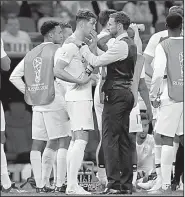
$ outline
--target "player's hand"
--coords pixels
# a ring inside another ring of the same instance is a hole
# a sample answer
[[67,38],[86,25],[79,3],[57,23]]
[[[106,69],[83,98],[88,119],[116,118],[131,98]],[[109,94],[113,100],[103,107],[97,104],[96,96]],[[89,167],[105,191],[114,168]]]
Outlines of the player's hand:
[[158,97],[156,100],[152,101],[151,102],[153,107],[156,108],[160,107],[161,103],[161,101]]
[[70,37],[66,39],[64,43],[67,44],[72,43],[76,45],[77,47],[81,47],[80,46],[82,43],[82,41],[80,41],[74,38]]

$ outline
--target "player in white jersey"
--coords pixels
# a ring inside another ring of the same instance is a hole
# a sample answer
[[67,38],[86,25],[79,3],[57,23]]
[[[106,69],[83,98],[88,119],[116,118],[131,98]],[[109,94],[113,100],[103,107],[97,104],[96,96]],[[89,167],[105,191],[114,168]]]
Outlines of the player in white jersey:
[[[168,31],[166,30],[159,32],[153,34],[148,43],[144,52],[145,62],[145,71],[148,76],[145,77],[149,90],[150,88],[151,78],[153,74],[153,62],[155,55],[155,50],[158,44],[164,39],[168,37]],[[154,126],[154,130],[155,148],[155,161],[157,177],[157,180],[155,184],[151,189],[152,190],[156,190],[160,188],[161,186],[161,136],[155,132],[155,128]],[[180,7],[178,6],[174,6],[169,9],[169,13],[176,12],[183,16],[183,9]],[[151,108],[153,109],[154,117],[154,122],[156,122],[157,116],[157,109]],[[174,148],[175,156],[178,148],[177,143],[174,143]],[[164,85],[166,83],[167,83],[166,73],[163,80]],[[162,94],[163,89],[163,85],[161,85],[160,95],[161,94]]]
[[[5,120],[3,107],[1,101],[1,182],[3,189],[2,191],[9,191],[11,188],[11,181],[9,177],[7,167],[7,163],[6,156],[4,150],[4,144],[6,139],[5,138]],[[10,63],[11,61],[4,50],[3,40],[1,38],[1,69],[5,71],[8,71],[10,68]]]
[[144,171],[145,175],[145,176],[149,176],[154,170],[154,139],[152,135],[148,134],[149,124],[148,118],[144,113],[142,116],[141,114],[142,128],[142,132],[138,132],[137,135],[136,145],[138,158],[137,165],[138,163],[138,172]]
[[[136,133],[144,131],[143,130],[141,122],[140,113],[139,103],[137,100],[137,103],[135,107],[132,110],[130,114],[130,127],[129,131],[132,143],[132,152],[133,172],[133,180],[132,182],[134,190],[135,190],[137,177],[137,158],[138,158],[136,150]],[[138,92],[139,92],[147,107],[147,112],[148,118],[151,123],[152,120],[152,111],[150,102],[149,98],[149,94],[145,81],[145,71],[144,66],[143,68],[140,77],[138,87]],[[142,54],[142,43],[139,35],[138,28],[136,24],[133,24],[129,27],[131,27],[128,31],[128,35],[135,41],[137,48],[138,54]],[[144,60],[141,59],[141,62],[140,62],[142,65],[143,66]]]
[[[157,47],[155,52],[154,69],[151,86],[150,95],[151,100],[154,107],[160,106],[159,111],[158,118],[156,126],[156,132],[160,134],[162,142],[161,159],[161,169],[162,185],[161,189],[157,190],[156,193],[171,193],[171,171],[174,155],[173,140],[175,135],[179,135],[181,143],[184,136],[183,133],[183,69],[184,65],[183,60],[183,39],[184,38],[180,37],[182,26],[182,17],[177,13],[172,12],[168,15],[166,19],[167,26],[168,28],[169,38],[161,42]],[[157,101],[158,93],[165,71],[166,71],[168,79],[166,83],[163,84],[163,93],[161,96],[161,101]]]
[[[69,145],[70,139],[66,139],[65,142],[66,143],[61,143],[59,144],[59,148],[56,153],[55,157],[55,161],[53,167],[53,173],[54,177],[53,186],[55,186],[53,192],[60,192],[64,193],[66,189],[65,181],[67,168],[66,161],[67,150]],[[72,29],[71,25],[68,23],[60,23],[60,26],[62,30],[62,33],[63,37],[61,45],[62,45],[67,38],[72,35],[73,32]],[[65,84],[63,81],[59,80],[56,79],[57,82],[61,84],[61,91],[64,98],[65,92]],[[56,64],[60,54],[59,55],[56,51],[54,59],[54,63]],[[66,109],[67,111],[67,106]]]
[[[54,79],[52,72],[48,72],[47,68],[45,68],[47,74],[43,76],[44,69],[40,69],[40,80],[44,81],[46,77],[50,74],[53,81],[53,87],[55,95],[54,99],[46,104],[39,104],[31,106],[33,110],[32,123],[32,149],[30,155],[30,159],[32,166],[34,176],[36,183],[36,192],[41,193],[47,192],[48,190],[46,186],[51,173],[52,168],[55,156],[56,150],[58,150],[57,157],[60,165],[62,161],[66,157],[67,151],[65,143],[68,138],[70,130],[70,126],[69,119],[65,106],[65,102],[64,97],[61,90],[61,85],[57,83]],[[63,38],[62,31],[59,23],[52,21],[48,21],[43,24],[41,28],[41,32],[44,37],[44,42],[36,47],[43,47],[43,51],[48,46],[55,47],[53,51],[48,51],[48,55],[47,59],[53,66],[54,53],[57,47],[54,43],[60,44]],[[18,64],[10,76],[10,80],[22,93],[26,95],[26,91],[27,85],[22,80],[22,76],[29,77],[25,72],[26,68],[25,63],[29,54]],[[35,49],[35,48],[30,52],[30,60],[33,56]],[[35,79],[35,69],[33,73],[29,72],[31,73]],[[46,58],[42,52],[42,59]],[[34,95],[31,99],[35,99]],[[43,66],[42,62],[40,66]],[[37,101],[38,104],[41,101]],[[36,72],[36,77],[38,76]],[[34,60],[29,64],[31,64]],[[48,98],[46,95],[46,99]],[[36,68],[39,69],[39,67]]]
[[[70,119],[71,125],[72,135],[72,139],[69,146],[67,156],[67,185],[66,194],[91,194],[78,185],[77,178],[78,172],[81,166],[83,160],[84,154],[85,149],[88,141],[89,131],[94,129],[93,117],[92,110],[93,101],[92,100],[92,89],[91,78],[85,75],[85,70],[87,66],[87,62],[83,58],[80,53],[79,48],[75,44],[65,42],[62,47],[58,49],[57,53],[60,53],[60,56],[56,64],[55,73],[56,77],[70,83],[66,83],[66,90],[65,99],[67,103],[67,107]],[[96,16],[92,12],[88,10],[79,10],[76,17],[76,29],[74,33],[69,37],[77,40],[84,41],[86,37],[89,37],[91,32],[95,29],[96,20]]]

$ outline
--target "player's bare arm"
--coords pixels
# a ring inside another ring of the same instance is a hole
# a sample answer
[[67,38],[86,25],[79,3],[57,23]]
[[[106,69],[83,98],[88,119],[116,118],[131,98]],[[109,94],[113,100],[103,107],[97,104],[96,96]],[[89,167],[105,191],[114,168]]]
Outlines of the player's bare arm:
[[60,60],[57,60],[56,66],[54,68],[54,73],[55,77],[56,77],[67,82],[79,84],[80,85],[88,83],[90,80],[90,76],[89,78],[86,74],[83,78],[84,79],[79,79],[74,77],[66,71],[65,72],[65,67],[68,66],[68,63],[64,61],[59,59]]

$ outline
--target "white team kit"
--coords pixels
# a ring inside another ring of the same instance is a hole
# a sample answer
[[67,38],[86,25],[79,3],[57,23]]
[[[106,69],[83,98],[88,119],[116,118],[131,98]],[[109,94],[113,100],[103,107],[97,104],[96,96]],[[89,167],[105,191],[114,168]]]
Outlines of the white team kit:
[[[155,51],[157,46],[160,42],[162,38],[164,38],[168,37],[168,30],[163,30],[165,31],[161,31],[156,33],[152,35],[144,51],[144,54],[148,55],[154,58],[154,56],[155,58]],[[146,75],[145,78],[146,83],[149,89],[150,89],[151,83],[151,79],[150,77]],[[158,109],[153,107],[152,105],[153,117],[153,119],[157,119]],[[151,65],[153,69],[154,60],[153,58],[153,60],[151,64]],[[164,79],[163,82],[166,83],[167,81],[167,79]],[[161,85],[161,90],[160,90],[162,93],[163,85]]]
[[[162,95],[160,96],[161,104],[159,108],[158,115],[158,117],[155,128],[157,133],[170,137],[174,137],[176,133],[178,136],[183,135],[183,102],[176,102],[172,100],[169,96],[169,92],[167,80],[163,80],[163,84]],[[161,72],[165,72],[166,74],[166,67],[164,62],[167,62],[167,58],[161,44],[159,44],[156,49],[155,54],[156,52],[155,63],[155,68],[159,70],[160,67]],[[184,39],[181,37],[175,38],[171,37],[170,39],[172,40],[179,39]],[[151,88],[150,94],[152,95],[154,90],[152,85]]]
[[152,135],[147,134],[145,141],[144,141],[140,146],[136,140],[137,157],[138,155],[137,167],[139,173],[139,171],[143,171],[148,175],[150,175],[154,169],[154,139]]
[[[70,123],[67,111],[66,110],[66,105],[63,93],[64,92],[63,87],[63,86],[55,81],[54,80],[55,97],[53,101],[49,104],[45,105],[35,106],[32,107],[33,112],[32,123],[32,139],[48,141],[49,140],[65,137],[69,136],[70,132]],[[24,59],[23,59],[14,70],[11,75],[10,80],[15,85],[20,86],[20,90],[22,84],[16,81],[16,77],[14,82],[14,76],[23,76],[24,74]],[[54,59],[54,66],[56,63],[56,59]],[[47,42],[40,44],[47,44]]]
[[[92,85],[91,80],[90,82],[84,85],[77,86],[76,84],[66,82],[65,84],[65,88],[66,92],[65,95],[65,99],[67,103],[67,109],[70,119],[71,129],[72,131],[87,130],[94,130],[94,126],[92,110],[93,103],[92,94]],[[76,78],[80,77],[80,76],[85,70],[87,63],[85,60],[82,60],[82,57],[77,46],[73,43],[67,44],[64,43],[62,47],[57,50],[55,54],[55,58],[62,60],[68,63],[69,65],[64,69]],[[71,37],[75,37],[74,33]],[[56,80],[60,83],[59,79]],[[77,67],[78,64],[78,69]]]

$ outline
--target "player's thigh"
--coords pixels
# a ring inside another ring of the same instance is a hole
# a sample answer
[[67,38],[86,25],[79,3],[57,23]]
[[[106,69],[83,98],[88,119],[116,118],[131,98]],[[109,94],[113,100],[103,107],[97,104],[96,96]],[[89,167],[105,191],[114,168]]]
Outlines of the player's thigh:
[[75,102],[67,102],[67,107],[70,119],[71,126],[71,130],[74,132],[79,131],[85,131],[94,130],[93,114],[92,111],[93,102],[91,101],[79,101]]
[[177,132],[177,131],[179,127],[179,123],[181,115],[181,113],[182,109],[180,109],[180,105],[177,104],[179,103],[174,103],[174,104],[163,106],[160,107],[160,111],[159,112],[157,121],[156,126],[156,132],[159,134],[164,135],[162,136],[174,137]]
[[43,112],[33,111],[32,120],[32,138],[33,140],[48,141],[48,137],[45,123],[44,119]]
[[69,136],[71,130],[70,125],[69,117],[67,111],[62,109],[61,110],[53,111],[44,112],[43,114],[44,116],[44,120],[46,127],[47,133],[49,140],[54,140],[62,137],[66,137]]

